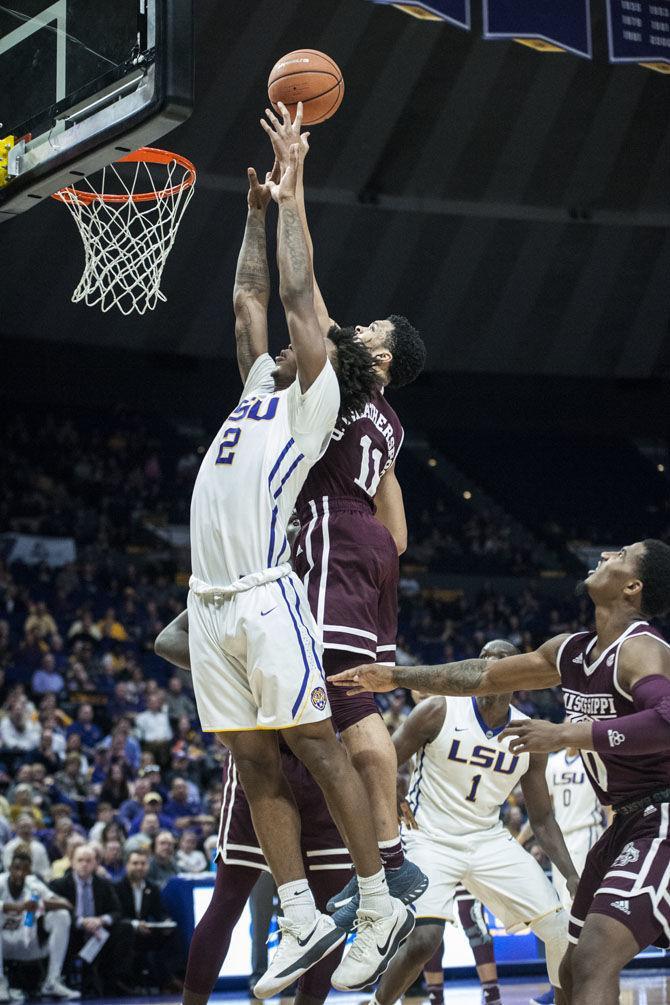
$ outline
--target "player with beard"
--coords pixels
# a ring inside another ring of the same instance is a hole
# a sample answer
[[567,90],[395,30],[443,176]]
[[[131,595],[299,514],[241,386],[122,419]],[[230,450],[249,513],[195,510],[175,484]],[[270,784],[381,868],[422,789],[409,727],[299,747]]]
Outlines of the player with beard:
[[619,1001],[620,970],[649,944],[670,947],[670,899],[667,894],[670,871],[670,646],[648,620],[670,612],[670,545],[649,538],[614,551],[604,551],[596,569],[591,571],[583,584],[595,606],[596,631],[556,636],[531,653],[508,657],[492,665],[480,659],[430,667],[392,668],[362,666],[339,676],[335,683],[354,692],[371,689],[381,692],[404,686],[437,695],[486,695],[562,685],[568,721],[558,725],[535,719],[517,722],[501,733],[515,753],[556,751],[567,747],[579,749],[588,778],[603,805],[613,805],[614,821],[588,854],[570,916],[570,946],[561,968],[561,982],[572,1005],[614,1005]]
[[[384,395],[385,387],[399,387],[414,380],[424,367],[425,349],[422,339],[405,318],[398,315],[349,328],[340,328],[332,323],[315,280],[315,310],[334,345],[355,336],[373,356],[378,383],[364,407],[349,417],[339,417],[329,447],[310,472],[296,503],[301,526],[293,554],[295,570],[303,581],[324,645],[324,667],[329,675],[360,663],[362,659],[394,665],[397,628],[398,554],[406,549],[407,533],[401,488],[394,472],[404,433],[400,421]],[[353,697],[328,686],[334,723],[365,785],[390,893],[409,904],[425,890],[426,876],[405,858],[399,836],[396,801],[396,760],[393,745],[378,710],[372,693]],[[282,120],[266,109],[269,121],[262,120],[280,166],[284,164],[290,145],[301,139],[303,153],[307,153],[307,134],[300,135],[302,110],[299,105],[294,123],[281,103]],[[328,904],[337,925],[351,931],[356,921],[359,904],[356,877]],[[296,192],[306,238],[311,248],[301,184]],[[294,355],[288,348],[278,358],[295,369]]]

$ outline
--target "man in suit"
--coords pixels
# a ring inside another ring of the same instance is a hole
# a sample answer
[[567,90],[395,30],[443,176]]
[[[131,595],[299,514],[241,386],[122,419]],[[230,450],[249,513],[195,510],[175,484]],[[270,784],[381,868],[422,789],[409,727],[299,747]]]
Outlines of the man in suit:
[[84,964],[84,982],[91,984],[98,993],[126,994],[129,990],[120,975],[124,975],[132,948],[133,932],[129,924],[121,920],[121,909],[114,883],[95,875],[97,864],[94,850],[90,845],[84,844],[75,849],[72,859],[72,868],[60,879],[52,881],[51,889],[74,904],[74,914],[68,949],[68,958],[75,957],[90,938],[106,939],[91,965]]
[[148,879],[149,861],[147,853],[142,850],[130,851],[126,861],[126,876],[115,884],[123,919],[131,925],[134,932],[134,954],[132,972],[133,980],[141,983],[141,974],[147,972],[150,985],[160,987],[163,992],[181,990],[181,983],[174,977],[182,955],[175,927],[155,928],[151,924],[170,922],[169,916],[162,906],[159,886]]

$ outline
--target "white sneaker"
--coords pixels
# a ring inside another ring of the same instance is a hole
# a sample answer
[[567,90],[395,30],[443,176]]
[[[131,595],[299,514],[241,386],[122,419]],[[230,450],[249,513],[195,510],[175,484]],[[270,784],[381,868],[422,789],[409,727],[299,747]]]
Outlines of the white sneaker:
[[253,988],[253,993],[257,999],[265,999],[277,994],[296,980],[311,967],[341,944],[346,937],[346,933],[337,928],[330,917],[317,912],[315,922],[303,928],[286,918],[280,917],[278,921],[281,937],[279,945],[267,970]]
[[20,990],[10,988],[7,978],[4,974],[0,974],[0,1003],[11,1003],[9,1002],[19,1003],[25,1001],[25,995]]
[[392,958],[414,928],[416,915],[398,899],[391,897],[392,911],[391,915],[381,915],[377,912],[357,910],[356,936],[349,950],[331,978],[333,987],[341,991],[358,991],[375,982],[387,968]]
[[49,997],[67,1000],[76,1000],[81,998],[81,992],[67,987],[60,976],[51,982],[45,981],[41,988],[40,993],[42,997]]

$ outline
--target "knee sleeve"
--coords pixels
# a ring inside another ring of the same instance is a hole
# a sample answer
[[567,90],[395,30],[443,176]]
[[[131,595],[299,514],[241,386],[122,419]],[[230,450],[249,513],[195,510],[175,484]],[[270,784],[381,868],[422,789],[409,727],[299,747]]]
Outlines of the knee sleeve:
[[552,986],[560,988],[559,968],[568,946],[568,917],[563,907],[561,909],[530,922],[530,928],[538,938],[542,940],[545,946],[545,950],[547,969]]
[[467,919],[459,913],[462,926],[467,937],[472,950],[490,944],[492,939],[483,916],[481,905],[477,902],[472,902],[467,914]]

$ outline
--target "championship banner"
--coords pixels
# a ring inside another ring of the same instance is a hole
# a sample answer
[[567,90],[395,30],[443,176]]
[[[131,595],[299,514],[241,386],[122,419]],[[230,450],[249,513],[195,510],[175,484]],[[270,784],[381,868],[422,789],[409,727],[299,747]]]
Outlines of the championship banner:
[[396,0],[373,0],[376,4],[391,6],[420,19],[436,21],[444,21],[469,31],[471,27],[471,0],[422,0],[413,0],[409,3],[403,3]]
[[609,50],[610,63],[636,62],[646,67],[665,73],[670,73],[670,0],[606,0]]
[[587,59],[592,59],[592,45],[589,0],[533,0],[483,0],[484,38],[489,39],[509,38],[542,51],[558,52],[566,51]]

